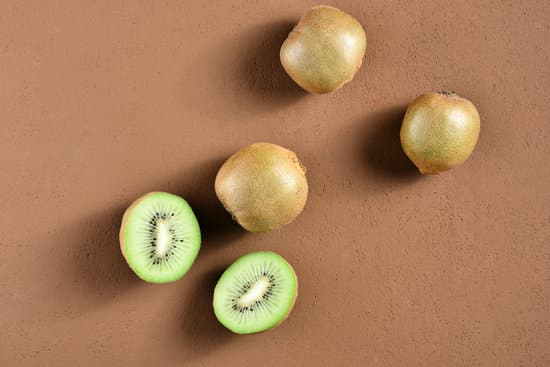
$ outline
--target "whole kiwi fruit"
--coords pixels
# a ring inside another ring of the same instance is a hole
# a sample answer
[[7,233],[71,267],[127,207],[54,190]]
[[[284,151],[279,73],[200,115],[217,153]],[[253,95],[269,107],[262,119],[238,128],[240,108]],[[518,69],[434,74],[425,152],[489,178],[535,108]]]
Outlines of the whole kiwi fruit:
[[215,191],[218,198],[225,208],[242,227],[251,232],[263,232],[276,229],[293,221],[302,211],[306,203],[308,192],[308,185],[306,177],[306,170],[294,152],[280,146],[269,143],[255,143],[236,152],[224,163],[218,172],[215,181]]
[[480,130],[480,116],[475,106],[468,100],[452,92],[424,93],[407,106],[400,133],[401,144],[407,156],[417,166],[421,173],[436,174],[448,170],[461,164],[470,156],[477,142]]
[[296,83],[309,92],[321,94],[332,92],[352,80],[362,63],[366,48],[366,36],[362,25],[350,15],[336,8],[329,6],[316,6],[306,12],[284,42],[280,51],[280,60],[287,73]]

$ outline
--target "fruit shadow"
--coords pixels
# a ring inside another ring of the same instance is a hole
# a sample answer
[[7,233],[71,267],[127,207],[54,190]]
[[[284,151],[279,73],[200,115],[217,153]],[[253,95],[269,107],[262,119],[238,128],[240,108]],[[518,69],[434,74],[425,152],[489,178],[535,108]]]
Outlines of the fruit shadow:
[[185,358],[191,360],[206,356],[233,340],[235,335],[220,324],[214,313],[212,303],[214,289],[217,282],[225,268],[218,267],[210,271],[203,272],[188,290],[184,298],[184,303],[181,308],[182,311],[178,318],[178,324],[181,330],[182,344],[191,346],[186,351]]
[[[76,224],[62,231],[55,241],[61,244],[67,244],[66,252],[70,266],[65,273],[67,289],[63,288],[59,292],[84,293],[77,298],[87,300],[77,307],[76,312],[80,313],[113,301],[116,297],[143,283],[129,268],[121,254],[119,242],[119,232],[123,213],[132,202],[128,201],[81,220]],[[192,207],[199,221],[203,238],[201,250],[199,257],[230,243],[246,233],[231,217],[216,198],[214,188],[215,176],[224,159],[220,158],[207,161],[182,172],[183,174],[151,186],[144,187],[141,194],[151,191],[167,191],[183,196]]]
[[76,289],[85,293],[82,297],[86,299],[86,306],[80,309],[92,309],[102,304],[111,302],[119,295],[128,291],[142,283],[139,279],[130,269],[121,255],[119,241],[119,232],[122,215],[127,205],[119,205],[84,219],[64,232],[62,238],[57,239],[62,243],[67,243],[69,247],[66,250],[70,257],[72,268],[69,273],[72,277],[69,284],[72,290]]
[[170,180],[166,180],[166,183],[161,184],[155,188],[177,194],[185,198],[192,208],[199,222],[202,238],[201,250],[199,256],[203,256],[214,250],[218,250],[232,243],[239,238],[246,235],[246,231],[235,222],[216,197],[215,190],[215,179],[217,172],[228,156],[208,160],[197,165]]
[[360,132],[356,135],[359,137],[358,146],[363,165],[367,168],[368,172],[373,174],[380,178],[395,182],[409,182],[419,179],[421,175],[418,170],[408,158],[401,147],[400,136],[400,130],[403,118],[406,110],[406,106],[393,106],[376,112],[370,115],[365,119],[360,121],[359,126]]
[[237,79],[246,83],[249,96],[264,105],[270,105],[274,107],[280,107],[295,103],[309,94],[295,83],[287,74],[280,61],[279,53],[282,44],[298,21],[295,19],[285,19],[265,24],[257,25],[245,32],[241,39],[234,43],[246,46],[238,52],[238,58],[235,63],[237,67]]

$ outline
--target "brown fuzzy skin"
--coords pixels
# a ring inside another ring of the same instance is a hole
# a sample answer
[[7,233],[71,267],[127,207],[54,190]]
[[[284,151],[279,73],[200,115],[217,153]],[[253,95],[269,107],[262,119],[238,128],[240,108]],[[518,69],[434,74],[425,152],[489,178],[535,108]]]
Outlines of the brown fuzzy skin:
[[365,31],[360,23],[350,15],[336,8],[329,6],[318,6],[312,8],[303,16],[284,42],[280,51],[280,60],[288,75],[299,85],[304,89],[312,93],[324,94],[337,90],[352,79],[361,66],[367,44]]
[[216,195],[225,208],[231,213],[233,217],[242,227],[251,232],[264,232],[276,229],[293,221],[302,211],[306,203],[308,192],[308,186],[304,167],[299,160],[294,152],[274,144],[266,143],[256,143],[242,149],[237,152],[224,163],[218,172],[215,182]]
[[442,92],[425,94],[416,98],[408,107],[402,125],[400,135],[402,147],[408,157],[418,168],[422,174],[437,174],[455,167],[463,163],[471,154],[477,142],[480,130],[480,116],[475,106],[469,101],[452,92]]
[[149,196],[158,193],[156,192],[150,192],[138,198],[134,201],[132,203],[126,210],[123,215],[121,226],[119,233],[119,238],[120,246],[122,254],[126,261],[125,250],[125,228],[129,217],[133,209],[143,200]]

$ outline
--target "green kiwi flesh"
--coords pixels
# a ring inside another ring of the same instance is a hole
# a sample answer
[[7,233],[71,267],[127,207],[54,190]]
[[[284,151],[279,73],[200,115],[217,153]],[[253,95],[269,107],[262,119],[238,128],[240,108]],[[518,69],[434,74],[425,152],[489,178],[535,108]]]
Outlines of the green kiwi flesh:
[[233,332],[239,334],[247,334],[256,333],[268,330],[278,325],[288,317],[294,305],[298,291],[298,283],[296,275],[291,265],[278,254],[271,252],[255,252],[243,256],[229,266],[219,279],[214,291],[213,305],[215,314],[220,323]]
[[120,231],[120,241],[121,251],[129,266],[142,280],[153,283],[168,283],[178,280],[190,269],[198,254],[201,242],[201,234],[197,219],[188,203],[179,196],[163,192],[151,192],[135,200],[124,214]]

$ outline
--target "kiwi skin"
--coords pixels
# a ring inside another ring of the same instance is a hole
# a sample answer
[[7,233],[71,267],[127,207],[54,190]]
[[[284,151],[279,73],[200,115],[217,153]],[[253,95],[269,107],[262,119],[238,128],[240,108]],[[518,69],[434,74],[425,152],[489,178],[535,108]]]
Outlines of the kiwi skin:
[[408,158],[414,163],[422,174],[438,174],[460,165],[466,161],[473,151],[476,145],[480,130],[480,116],[475,106],[468,100],[459,96],[453,92],[439,92],[423,94],[410,103],[404,117],[400,133],[401,145]]
[[292,302],[286,314],[282,317],[280,321],[275,324],[269,329],[262,331],[263,332],[270,330],[278,326],[282,323],[288,318],[294,307],[298,296],[299,290],[299,284],[297,276],[292,266],[289,265],[292,270],[293,275],[295,280],[296,286],[295,292],[293,297]]
[[365,53],[367,41],[365,32],[361,24],[349,14],[331,6],[321,5],[312,8],[304,14],[297,25],[290,33],[280,49],[280,61],[288,75],[300,86],[307,91],[318,94],[329,93],[338,89],[353,79],[360,67]]
[[123,215],[122,222],[120,227],[119,236],[119,241],[122,255],[127,262],[125,251],[125,235],[126,225],[130,216],[134,208],[142,201],[151,195],[157,194],[159,192],[151,192],[140,197],[133,201],[131,205],[127,208]]
[[298,296],[299,288],[299,284],[297,280],[298,280],[296,275],[294,272],[294,276],[296,281],[296,290],[291,304],[287,312],[281,319],[281,320],[274,324],[271,328],[257,332],[258,333],[255,334],[264,333],[273,329],[277,327],[283,323],[290,315],[295,305]]
[[294,296],[294,297],[288,311],[283,318],[270,329],[267,330],[270,330],[278,326],[288,318],[294,307],[298,296],[299,290],[299,284],[298,279],[294,271],[294,275],[296,282],[296,290]]
[[303,210],[307,199],[308,191],[308,185],[306,177],[306,170],[294,152],[274,144],[268,143],[255,143],[238,151],[225,162],[218,172],[215,181],[215,191],[218,198],[225,208],[242,227],[251,232],[265,232],[279,228],[293,221]]

